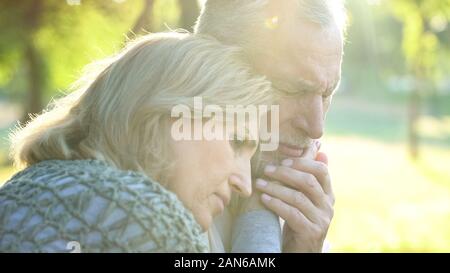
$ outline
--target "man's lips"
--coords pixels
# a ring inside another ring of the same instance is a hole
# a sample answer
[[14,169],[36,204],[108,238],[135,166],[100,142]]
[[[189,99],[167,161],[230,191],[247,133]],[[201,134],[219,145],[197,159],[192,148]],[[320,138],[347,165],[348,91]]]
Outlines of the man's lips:
[[292,157],[301,157],[302,153],[303,155],[304,148],[298,146],[285,143],[280,143],[278,149],[279,152],[287,156]]

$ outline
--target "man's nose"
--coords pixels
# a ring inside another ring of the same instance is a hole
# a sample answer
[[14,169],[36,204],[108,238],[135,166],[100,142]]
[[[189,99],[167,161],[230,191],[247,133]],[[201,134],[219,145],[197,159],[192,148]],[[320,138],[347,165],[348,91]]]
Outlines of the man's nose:
[[306,101],[301,102],[301,106],[298,112],[296,117],[292,121],[292,126],[297,129],[302,130],[309,138],[313,139],[317,139],[322,137],[324,129],[324,120],[323,105],[322,96],[318,95],[314,95],[314,96]]
[[233,191],[244,197],[248,197],[251,195],[252,191],[251,168],[250,161],[249,159],[246,160],[237,160],[235,170],[229,177],[229,184]]

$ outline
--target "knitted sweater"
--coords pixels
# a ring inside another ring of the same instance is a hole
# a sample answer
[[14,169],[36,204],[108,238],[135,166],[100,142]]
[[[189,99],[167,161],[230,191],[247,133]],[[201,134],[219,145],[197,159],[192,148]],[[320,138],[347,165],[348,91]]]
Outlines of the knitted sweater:
[[176,195],[142,174],[136,172],[119,170],[103,162],[95,160],[48,160],[31,166],[12,177],[0,190],[0,252],[67,252],[75,246],[82,252],[208,252],[208,246],[201,229],[190,211],[186,209]]

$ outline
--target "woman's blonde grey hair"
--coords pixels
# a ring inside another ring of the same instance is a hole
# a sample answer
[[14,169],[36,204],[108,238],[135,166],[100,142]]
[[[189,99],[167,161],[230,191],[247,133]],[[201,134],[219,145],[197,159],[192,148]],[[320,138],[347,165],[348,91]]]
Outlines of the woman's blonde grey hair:
[[236,105],[265,104],[270,102],[270,83],[263,78],[254,76],[246,65],[240,61],[240,50],[235,47],[226,46],[207,36],[172,33],[147,35],[131,42],[119,53],[102,61],[89,65],[84,74],[73,87],[73,92],[66,96],[53,102],[42,114],[35,117],[26,126],[17,128],[11,135],[11,155],[17,167],[25,167],[44,160],[57,159],[69,160],[80,159],[97,159],[105,161],[118,168],[139,171],[163,183],[172,161],[170,157],[169,141],[171,124],[170,115],[172,107],[179,104],[192,105],[194,96],[201,96],[204,103],[222,106],[229,104]]

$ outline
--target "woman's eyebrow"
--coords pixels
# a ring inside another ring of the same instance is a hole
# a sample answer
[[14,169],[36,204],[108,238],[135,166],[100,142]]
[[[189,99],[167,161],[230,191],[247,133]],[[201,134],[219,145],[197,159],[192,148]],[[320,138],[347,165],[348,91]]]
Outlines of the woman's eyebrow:
[[247,147],[248,145],[250,149],[251,147],[252,149],[257,147],[258,146],[258,142],[255,140],[247,140],[246,143]]

